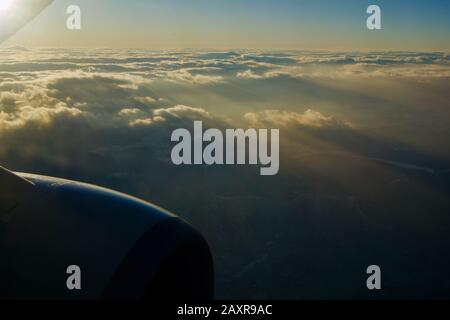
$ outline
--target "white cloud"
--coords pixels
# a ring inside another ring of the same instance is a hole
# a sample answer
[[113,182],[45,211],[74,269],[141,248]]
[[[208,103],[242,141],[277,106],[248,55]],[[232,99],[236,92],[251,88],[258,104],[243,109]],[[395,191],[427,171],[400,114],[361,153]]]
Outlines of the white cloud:
[[81,116],[84,113],[80,110],[75,108],[70,108],[62,104],[60,104],[52,108],[26,106],[20,107],[13,113],[7,113],[3,111],[0,111],[0,131],[11,129],[20,129],[31,123],[39,126],[52,124],[51,123],[53,119],[59,117],[73,118]]
[[190,71],[185,69],[180,69],[182,70],[171,71],[167,73],[169,79],[173,79],[181,81],[189,82],[194,84],[198,84],[202,85],[218,83],[223,82],[224,78],[221,76],[205,75],[199,74],[193,75]]
[[153,119],[149,118],[145,118],[143,119],[139,119],[131,120],[129,123],[129,124],[131,127],[140,126],[147,126],[152,124],[153,123]]
[[338,123],[332,116],[326,116],[319,112],[314,110],[309,109],[302,113],[285,111],[279,110],[265,110],[257,113],[253,112],[244,114],[244,118],[248,121],[250,125],[258,127],[263,126],[281,127],[286,126],[299,125],[309,127],[314,127],[318,128],[336,124]]
[[171,117],[177,117],[175,118],[184,117],[192,118],[194,119],[198,117],[203,118],[207,118],[211,117],[209,112],[202,108],[198,108],[182,105],[176,105],[176,106],[169,108],[162,109],[158,109],[154,110],[154,115],[159,116],[164,118],[168,116]]
[[[242,115],[247,111],[242,93],[251,100],[253,92],[245,86],[245,80],[269,79],[275,83],[282,77],[296,84],[297,78],[329,78],[333,79],[369,77],[373,78],[418,79],[422,80],[450,78],[450,56],[445,54],[405,53],[327,53],[293,52],[282,54],[271,54],[260,51],[232,52],[158,52],[142,50],[102,49],[97,50],[1,48],[0,53],[0,109],[1,115],[0,130],[23,128],[28,123],[50,124],[56,117],[79,118],[83,115],[93,126],[126,126],[149,125],[170,119],[221,118],[222,114],[210,113],[215,106],[207,104],[217,100],[243,106]],[[302,113],[293,112],[291,106],[289,110],[270,110],[246,113],[245,119],[254,123],[270,123],[274,125],[285,125],[292,124],[314,127],[322,127],[332,123],[334,119],[314,110],[308,110]],[[202,86],[217,84],[206,91]],[[236,79],[240,79],[240,87],[234,87]],[[187,90],[183,82],[192,84]],[[157,94],[162,87],[162,96]],[[170,84],[160,80],[170,80]],[[197,108],[198,103],[205,108]]]

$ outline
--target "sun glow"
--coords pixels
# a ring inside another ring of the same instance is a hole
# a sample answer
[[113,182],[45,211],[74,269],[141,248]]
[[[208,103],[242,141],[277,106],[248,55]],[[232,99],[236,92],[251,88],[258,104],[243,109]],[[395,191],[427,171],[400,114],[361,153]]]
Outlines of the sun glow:
[[14,0],[0,0],[0,11],[2,11],[6,10],[11,7],[12,4]]

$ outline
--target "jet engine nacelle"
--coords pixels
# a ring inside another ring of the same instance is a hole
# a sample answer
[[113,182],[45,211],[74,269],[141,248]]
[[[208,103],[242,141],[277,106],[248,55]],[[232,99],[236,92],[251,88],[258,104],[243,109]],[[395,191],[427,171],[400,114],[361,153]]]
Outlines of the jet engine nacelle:
[[[10,172],[0,167],[0,298],[16,299],[210,299],[213,295],[213,265],[209,248],[202,236],[184,221],[160,208],[132,197],[96,186],[65,180],[35,175]],[[67,270],[68,266],[79,266],[81,273],[81,289],[70,290],[67,285]]]

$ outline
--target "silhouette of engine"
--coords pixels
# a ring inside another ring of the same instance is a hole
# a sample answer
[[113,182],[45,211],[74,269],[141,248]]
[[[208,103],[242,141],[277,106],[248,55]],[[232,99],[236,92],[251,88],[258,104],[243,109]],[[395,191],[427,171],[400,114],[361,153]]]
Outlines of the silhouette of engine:
[[[14,173],[0,167],[0,298],[15,299],[211,299],[213,295],[214,272],[210,250],[204,238],[188,224],[179,218],[153,205],[129,196],[102,188],[77,182],[29,174]],[[68,266],[79,266],[81,273],[81,290],[69,290],[66,284]]]

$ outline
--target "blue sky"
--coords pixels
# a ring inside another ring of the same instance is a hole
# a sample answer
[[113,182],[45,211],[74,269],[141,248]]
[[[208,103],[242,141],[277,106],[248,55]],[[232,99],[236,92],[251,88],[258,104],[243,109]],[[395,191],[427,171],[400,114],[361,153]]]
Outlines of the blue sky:
[[[450,2],[441,0],[421,1],[409,1],[401,0],[381,1],[349,0],[351,1],[275,0],[133,0],[128,1],[116,0],[57,0],[50,8],[13,38],[9,43],[36,46],[100,46],[123,47],[174,48],[184,47],[203,48],[242,48],[356,50],[448,50],[450,46]],[[71,4],[78,4],[82,9],[83,30],[72,33],[65,28],[65,8]],[[365,23],[367,16],[366,9],[371,3],[381,6],[383,31],[370,31],[366,29]]]

